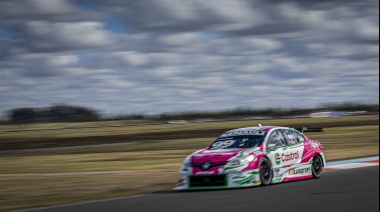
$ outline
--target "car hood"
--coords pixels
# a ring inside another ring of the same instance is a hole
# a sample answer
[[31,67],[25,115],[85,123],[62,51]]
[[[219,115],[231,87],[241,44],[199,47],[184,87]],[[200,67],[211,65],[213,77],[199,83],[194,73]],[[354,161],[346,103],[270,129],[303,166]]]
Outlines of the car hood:
[[207,161],[212,162],[210,163],[225,162],[227,161],[241,152],[246,150],[248,150],[244,148],[240,148],[238,149],[231,149],[213,150],[209,150],[205,149],[198,152],[191,157],[191,163],[200,164],[198,163],[203,163]]

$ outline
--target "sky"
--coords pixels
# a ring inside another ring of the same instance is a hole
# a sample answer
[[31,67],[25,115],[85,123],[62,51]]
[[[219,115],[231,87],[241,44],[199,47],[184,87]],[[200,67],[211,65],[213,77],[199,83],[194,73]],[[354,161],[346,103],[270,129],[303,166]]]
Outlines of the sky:
[[274,107],[314,107],[324,103],[355,102],[379,104],[379,0],[152,0],[0,0],[0,115],[13,108],[28,107],[46,107],[56,104],[65,104],[90,107],[104,114],[128,114],[135,113],[154,114],[179,111],[215,111],[243,107],[257,108]]

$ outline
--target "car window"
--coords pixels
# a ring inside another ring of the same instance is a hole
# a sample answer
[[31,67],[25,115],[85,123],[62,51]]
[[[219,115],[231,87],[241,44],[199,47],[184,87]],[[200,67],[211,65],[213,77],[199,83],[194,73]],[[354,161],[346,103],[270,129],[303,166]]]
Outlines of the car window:
[[224,137],[220,137],[214,142],[210,145],[210,149],[212,150],[223,149],[244,148],[251,148],[256,147],[263,143],[265,135],[265,134],[261,135],[257,135],[239,136]]
[[299,142],[294,134],[294,133],[289,130],[283,130],[284,135],[288,143],[288,145],[294,145],[298,143],[299,143]]
[[285,145],[285,141],[283,136],[280,130],[275,130],[277,131],[272,132],[272,134],[271,134],[267,143],[267,148],[270,144],[274,144],[277,147],[281,147]]
[[297,141],[297,142],[301,143],[305,142],[305,138],[299,133],[294,131],[290,131],[292,132],[294,136]]

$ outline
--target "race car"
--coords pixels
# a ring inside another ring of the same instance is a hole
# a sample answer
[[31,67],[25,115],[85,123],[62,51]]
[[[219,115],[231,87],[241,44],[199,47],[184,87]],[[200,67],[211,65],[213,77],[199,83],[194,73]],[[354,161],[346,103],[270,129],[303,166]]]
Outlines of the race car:
[[182,177],[177,184],[181,186],[177,188],[187,190],[202,189],[235,188],[274,184],[284,182],[316,178],[320,178],[326,162],[323,152],[323,148],[320,142],[308,138],[301,132],[293,128],[272,126],[263,126],[259,125],[256,127],[250,127],[231,130],[224,133],[209,146],[204,149],[195,152],[186,158],[180,170]]

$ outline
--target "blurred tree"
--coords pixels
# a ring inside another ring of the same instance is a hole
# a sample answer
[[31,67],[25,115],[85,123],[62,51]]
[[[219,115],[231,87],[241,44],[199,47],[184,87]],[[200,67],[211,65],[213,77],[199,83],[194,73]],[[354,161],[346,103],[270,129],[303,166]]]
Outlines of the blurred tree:
[[10,111],[9,112],[9,118],[11,121],[20,122],[31,122],[35,120],[36,116],[35,110],[32,108],[17,108]]
[[57,105],[47,108],[18,108],[14,109],[9,112],[9,120],[12,122],[36,122],[57,121],[95,121],[100,119],[99,114],[95,111],[91,109],[83,107],[64,105]]
[[50,107],[50,115],[53,120],[64,121],[94,121],[99,119],[99,115],[94,111],[88,108],[76,106],[62,105],[55,105],[57,106]]

